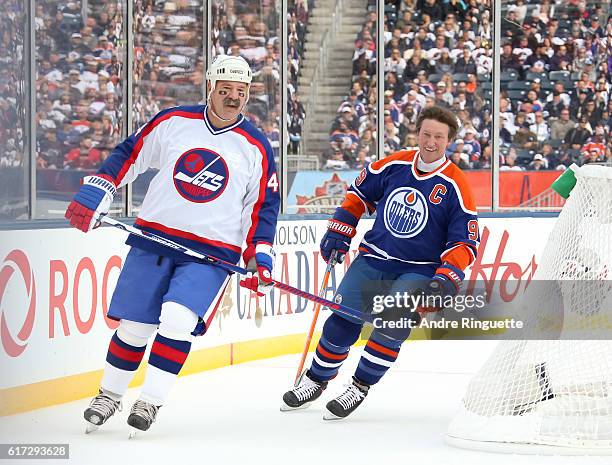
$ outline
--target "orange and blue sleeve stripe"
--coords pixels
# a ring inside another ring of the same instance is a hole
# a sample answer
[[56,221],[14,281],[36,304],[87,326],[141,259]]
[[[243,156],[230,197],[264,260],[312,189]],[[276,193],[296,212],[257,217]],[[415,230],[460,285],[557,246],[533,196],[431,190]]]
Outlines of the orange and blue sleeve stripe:
[[478,251],[479,239],[479,235],[476,203],[469,185],[463,173],[454,165],[450,165],[444,170],[443,174],[449,178],[454,185],[457,203],[453,209],[453,214],[449,224],[449,233],[445,251],[441,255],[442,262],[447,262],[462,270],[466,268],[474,262]]
[[477,249],[474,244],[461,243],[457,243],[445,251],[441,256],[442,262],[447,262],[462,270],[463,270],[473,263],[476,257]]
[[374,206],[365,200],[359,195],[355,192],[350,190],[347,193],[346,197],[341,206],[345,210],[352,214],[355,218],[359,219],[366,211],[371,214],[374,210]]

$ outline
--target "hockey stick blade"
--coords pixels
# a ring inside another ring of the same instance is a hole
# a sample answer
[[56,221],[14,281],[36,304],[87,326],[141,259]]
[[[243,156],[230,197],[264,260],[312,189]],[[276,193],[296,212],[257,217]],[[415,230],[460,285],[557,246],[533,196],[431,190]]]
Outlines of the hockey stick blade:
[[[99,220],[100,222],[117,228],[134,235],[170,248],[202,261],[208,264],[218,266],[230,272],[245,275],[250,274],[247,270],[239,266],[215,257],[209,256],[186,247],[173,241],[149,232],[131,226],[107,216],[102,216]],[[333,311],[355,318],[363,320],[364,315],[359,311],[296,288],[285,283],[276,280],[272,280],[273,285],[279,289],[322,305]]]

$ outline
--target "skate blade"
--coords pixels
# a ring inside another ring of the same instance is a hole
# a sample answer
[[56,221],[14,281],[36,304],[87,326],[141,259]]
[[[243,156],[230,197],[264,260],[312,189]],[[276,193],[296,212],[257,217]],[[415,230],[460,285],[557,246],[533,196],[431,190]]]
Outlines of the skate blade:
[[100,426],[87,422],[86,421],[85,434],[89,434],[98,430]]
[[297,407],[292,407],[283,402],[282,403],[280,407],[280,411],[284,412],[300,410],[308,408],[312,403],[313,402],[310,402],[306,403],[301,406]]
[[347,417],[340,417],[336,415],[329,411],[326,411],[323,416],[323,419],[327,421],[342,420],[346,418]]

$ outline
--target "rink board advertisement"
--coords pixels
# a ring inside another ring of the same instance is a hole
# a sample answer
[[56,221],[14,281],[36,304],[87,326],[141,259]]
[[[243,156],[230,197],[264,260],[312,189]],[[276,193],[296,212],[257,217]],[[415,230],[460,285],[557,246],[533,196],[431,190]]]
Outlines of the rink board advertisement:
[[[110,338],[117,323],[105,317],[128,247],[123,244],[125,233],[105,226],[86,235],[74,229],[0,231],[0,370],[0,416],[88,396],[97,390]],[[300,352],[312,317],[313,304],[303,298],[275,290],[264,299],[238,287],[238,276],[233,276],[207,334],[196,339],[182,375],[255,359]],[[476,263],[466,272],[466,278],[490,280],[523,280],[532,275],[556,218],[508,218],[480,219],[481,245]],[[275,248],[277,252],[276,279],[317,295],[325,268],[317,247],[326,227],[326,220],[306,221],[283,221],[278,224]],[[327,295],[330,300],[356,251],[352,251],[345,264],[336,266],[330,279]],[[363,220],[352,247],[357,247],[359,238],[372,225],[372,220]],[[325,308],[319,319],[319,329],[329,311]],[[141,382],[143,374],[140,370],[133,384]],[[41,399],[39,391],[46,394],[36,405],[31,398]]]

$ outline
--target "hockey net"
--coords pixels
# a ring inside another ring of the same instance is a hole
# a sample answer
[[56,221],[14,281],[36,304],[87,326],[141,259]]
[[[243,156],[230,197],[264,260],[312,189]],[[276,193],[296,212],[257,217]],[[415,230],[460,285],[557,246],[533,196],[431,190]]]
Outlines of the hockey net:
[[[600,338],[596,340],[507,340],[501,342],[485,364],[470,382],[459,413],[448,428],[447,443],[460,447],[500,452],[549,454],[612,454],[612,340]],[[610,321],[600,317],[610,315],[612,271],[612,168],[587,164],[576,172],[577,182],[557,221],[548,241],[534,279],[559,282],[562,287],[563,303],[561,324],[572,329],[597,325],[598,329],[607,324],[607,333],[612,333]],[[538,309],[530,308],[537,320]]]

